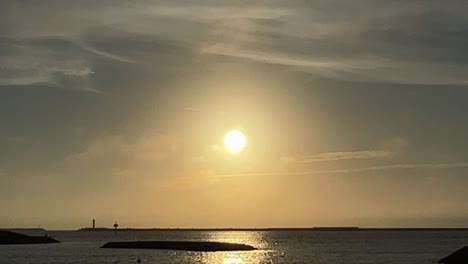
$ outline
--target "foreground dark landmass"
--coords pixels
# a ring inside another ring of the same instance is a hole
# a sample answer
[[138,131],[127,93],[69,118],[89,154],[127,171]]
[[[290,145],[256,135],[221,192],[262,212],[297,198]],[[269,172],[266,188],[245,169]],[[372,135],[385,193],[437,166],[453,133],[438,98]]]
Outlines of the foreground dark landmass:
[[102,248],[121,248],[144,249],[155,249],[174,250],[197,251],[243,251],[256,250],[256,248],[250,245],[230,243],[214,242],[183,241],[136,241],[132,242],[109,242],[102,246]]
[[30,236],[22,234],[9,231],[0,230],[0,245],[17,244],[43,244],[56,243],[60,243],[59,241],[47,236]]
[[439,264],[463,264],[468,263],[468,246],[467,246],[458,250],[446,257],[440,260],[439,259]]

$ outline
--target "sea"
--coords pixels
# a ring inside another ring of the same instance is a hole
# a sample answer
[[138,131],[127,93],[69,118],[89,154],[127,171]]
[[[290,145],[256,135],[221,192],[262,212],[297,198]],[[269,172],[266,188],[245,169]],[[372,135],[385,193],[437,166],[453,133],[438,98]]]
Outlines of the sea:
[[[61,241],[60,244],[26,245],[0,245],[0,264],[7,264],[59,264],[63,263],[74,264],[95,264],[99,263],[120,264],[137,263],[138,258],[142,263],[207,263],[237,264],[246,263],[289,263],[378,264],[395,263],[421,264],[436,263],[439,259],[464,246],[468,246],[468,231],[301,231],[297,230],[289,231],[174,231],[120,231],[116,234],[112,231],[49,231],[48,235]],[[167,250],[127,249],[108,249],[100,248],[105,242],[126,240],[162,240],[215,241],[251,244],[259,249],[255,251],[233,252],[191,252]]]

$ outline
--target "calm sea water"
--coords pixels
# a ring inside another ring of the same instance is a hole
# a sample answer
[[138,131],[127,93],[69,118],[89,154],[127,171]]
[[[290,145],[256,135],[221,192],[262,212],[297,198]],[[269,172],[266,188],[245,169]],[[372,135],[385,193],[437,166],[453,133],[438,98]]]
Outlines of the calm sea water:
[[[335,231],[275,231],[261,232],[251,231],[247,232],[239,231],[181,231],[119,232],[116,237],[113,232],[93,232],[57,231],[48,234],[60,240],[62,244],[0,246],[0,263],[40,263],[84,263],[90,264],[101,263],[135,263],[138,258],[144,263],[220,263],[229,264],[252,263],[324,263],[345,264],[405,263],[418,264],[437,263],[437,260],[459,248],[468,244],[468,232],[422,231],[379,231],[357,232]],[[192,240],[233,242],[251,244],[261,250],[246,252],[214,252],[210,253],[163,250],[103,249],[99,248],[106,242],[117,240]]]

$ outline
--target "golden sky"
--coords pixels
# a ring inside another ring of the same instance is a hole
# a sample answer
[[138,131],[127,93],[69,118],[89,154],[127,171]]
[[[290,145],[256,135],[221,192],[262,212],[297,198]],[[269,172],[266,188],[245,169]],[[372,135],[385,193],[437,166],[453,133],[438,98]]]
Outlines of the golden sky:
[[[259,1],[236,3],[229,1],[75,1],[71,2],[47,0],[40,2],[2,1],[0,8],[0,211],[0,227],[44,227],[52,229],[72,229],[88,225],[96,217],[99,226],[110,226],[117,220],[122,227],[307,227],[311,226],[440,227],[463,226],[468,219],[468,158],[466,135],[468,131],[467,51],[464,44],[468,39],[465,1],[453,6],[437,1],[399,3],[365,0],[349,1]],[[224,145],[226,133],[239,130],[246,136],[246,147],[233,154]]]

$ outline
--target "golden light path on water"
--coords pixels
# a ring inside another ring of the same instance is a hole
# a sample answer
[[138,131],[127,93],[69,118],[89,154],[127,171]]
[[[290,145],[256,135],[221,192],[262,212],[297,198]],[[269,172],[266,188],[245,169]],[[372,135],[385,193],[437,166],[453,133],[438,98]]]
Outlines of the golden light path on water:
[[217,264],[241,264],[272,263],[268,248],[269,248],[267,241],[262,237],[264,236],[262,232],[257,232],[229,231],[227,232],[214,232],[209,234],[208,241],[212,241],[247,244],[258,248],[258,250],[250,251],[217,252],[205,253],[200,256],[198,263]]

